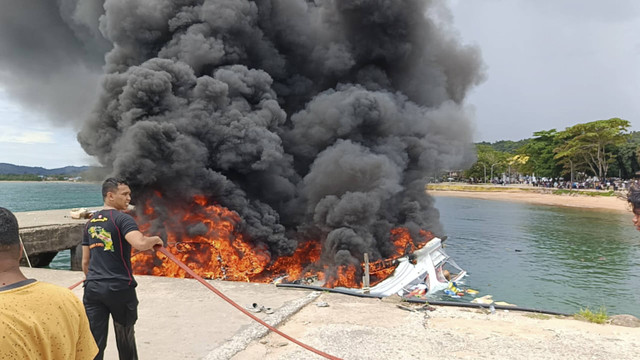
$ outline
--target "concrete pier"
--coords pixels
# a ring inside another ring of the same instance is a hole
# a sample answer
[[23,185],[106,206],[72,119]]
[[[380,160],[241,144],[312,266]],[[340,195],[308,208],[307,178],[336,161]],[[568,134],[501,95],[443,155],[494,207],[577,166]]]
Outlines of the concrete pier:
[[[490,311],[440,307],[431,310],[401,302],[398,296],[383,299],[361,298],[338,294],[276,287],[276,285],[208,280],[208,282],[242,307],[253,305],[274,309],[272,315],[262,311],[255,315],[290,336],[312,347],[344,359],[410,359],[433,358],[521,360],[536,358],[557,360],[592,358],[636,359],[640,343],[640,328],[594,324],[571,319],[510,311]],[[243,360],[320,359],[320,357],[274,333],[247,316],[194,280],[138,275],[139,318],[135,328],[140,359],[224,359]],[[80,233],[85,220],[70,219],[69,210],[17,213],[26,249],[33,260],[47,253],[71,248],[80,244]],[[67,287],[83,279],[83,272],[22,267],[27,277]],[[111,325],[105,359],[118,359],[113,330]],[[83,294],[82,285],[72,291],[81,299]]]
[[[636,359],[640,341],[640,328],[596,324],[565,318],[499,310],[493,314],[487,310],[476,310],[437,306],[435,311],[420,310],[420,306],[401,302],[397,296],[383,299],[363,298],[331,293],[280,288],[273,285],[210,280],[209,283],[243,307],[253,303],[274,309],[273,315],[262,312],[254,314],[292,337],[319,350],[344,359],[494,359],[503,360],[550,359]],[[144,276],[135,276],[138,282],[139,318],[135,329],[140,359],[175,359],[292,360],[321,358],[265,328],[230,305],[195,280]],[[45,269],[22,268],[26,276],[66,287],[82,279],[82,272]],[[105,359],[117,359],[117,350],[111,324]],[[83,288],[79,286],[72,291],[82,298]]]
[[[136,326],[137,343],[140,359],[227,359],[245,348],[252,341],[264,336],[268,330],[239,311],[207,289],[194,279],[181,279],[138,275],[139,320]],[[21,237],[33,268],[26,267],[27,263],[23,259],[23,271],[27,277],[67,287],[83,279],[84,275],[80,270],[82,232],[87,219],[71,219],[70,209],[22,212],[15,213],[19,223]],[[254,303],[275,310],[272,314],[261,312],[255,314],[273,326],[280,323],[321,294],[302,290],[278,289],[273,285],[209,280],[212,285],[226,294],[240,305],[246,307]],[[48,265],[58,252],[71,248],[71,271],[36,268]],[[111,325],[105,360],[118,358],[114,334]],[[79,286],[72,291],[82,299],[83,288]],[[100,208],[86,208],[91,211]]]
[[[45,267],[50,263],[59,251],[71,249],[71,262],[70,266],[72,270],[80,270],[82,230],[87,219],[72,219],[70,215],[70,209],[64,209],[62,210],[54,210],[23,212],[19,212],[15,213],[20,227],[20,235],[24,244],[25,251],[28,256],[32,266],[37,267]],[[27,265],[26,259],[23,259],[23,265]]]
[[[194,279],[180,279],[137,275],[136,279],[138,283],[137,291],[139,302],[138,314],[139,318],[135,329],[139,355],[140,359],[229,359],[268,332],[266,328],[253,320],[216,295]],[[243,307],[249,306],[253,303],[273,309],[274,314],[268,314],[263,311],[254,314],[273,326],[280,324],[304,306],[318,297],[320,293],[301,290],[277,288],[270,284],[262,284],[209,280],[208,282]],[[27,277],[67,287],[84,278],[83,272],[32,268],[21,268]],[[104,359],[118,359],[117,350],[112,323]],[[81,299],[83,294],[83,286],[78,286],[72,291]]]

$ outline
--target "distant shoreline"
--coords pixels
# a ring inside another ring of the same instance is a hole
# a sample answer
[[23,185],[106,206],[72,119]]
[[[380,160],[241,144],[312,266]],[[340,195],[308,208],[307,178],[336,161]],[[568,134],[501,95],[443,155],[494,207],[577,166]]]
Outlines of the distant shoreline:
[[429,184],[427,187],[427,193],[434,196],[445,196],[471,198],[487,200],[509,201],[522,202],[541,205],[557,206],[589,209],[606,210],[620,212],[631,212],[626,200],[618,196],[593,196],[574,194],[563,194],[559,195],[548,193],[536,192],[533,187],[523,188],[512,186],[496,186],[457,184]]

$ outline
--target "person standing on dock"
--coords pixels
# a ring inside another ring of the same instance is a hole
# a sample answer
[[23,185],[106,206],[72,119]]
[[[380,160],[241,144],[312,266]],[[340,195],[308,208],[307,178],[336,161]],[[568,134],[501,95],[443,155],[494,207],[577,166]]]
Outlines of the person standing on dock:
[[87,223],[83,235],[82,267],[86,276],[83,301],[90,324],[92,332],[99,349],[96,359],[103,359],[107,341],[109,316],[112,315],[118,351],[120,359],[138,359],[134,331],[134,325],[137,320],[137,311],[138,301],[135,289],[137,284],[132,275],[131,258],[131,246],[142,251],[151,249],[157,245],[163,246],[163,240],[157,236],[148,237],[141,233],[134,219],[123,211],[127,210],[131,199],[131,190],[124,179],[108,178],[102,183],[102,194],[104,201],[103,209],[95,213]]
[[94,358],[98,350],[90,329],[89,323],[81,302],[69,289],[28,278],[20,271],[20,261],[24,252],[20,239],[17,219],[13,213],[7,209],[0,207],[0,359],[69,359],[86,360]]

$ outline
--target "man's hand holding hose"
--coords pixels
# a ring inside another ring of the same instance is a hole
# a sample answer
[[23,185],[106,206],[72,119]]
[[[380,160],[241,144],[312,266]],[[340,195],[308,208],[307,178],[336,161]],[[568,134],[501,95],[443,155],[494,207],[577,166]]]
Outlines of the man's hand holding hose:
[[158,244],[161,248],[164,244],[163,240],[158,236],[146,236],[141,232],[136,230],[130,232],[125,235],[125,239],[136,249],[142,251],[153,249]]

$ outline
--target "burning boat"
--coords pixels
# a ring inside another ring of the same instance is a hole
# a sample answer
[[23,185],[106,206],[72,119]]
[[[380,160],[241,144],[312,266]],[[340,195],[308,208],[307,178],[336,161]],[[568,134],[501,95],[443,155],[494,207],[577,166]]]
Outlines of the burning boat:
[[[435,202],[424,190],[429,177],[437,177],[445,169],[463,169],[476,161],[471,110],[465,102],[466,92],[485,78],[479,50],[459,42],[438,2],[420,0],[400,1],[117,1],[77,14],[96,15],[71,28],[70,35],[92,23],[101,26],[89,35],[105,35],[107,52],[94,57],[103,60],[100,94],[77,135],[82,147],[112,174],[129,180],[142,232],[166,238],[168,251],[204,278],[269,283],[284,275],[291,281],[314,278],[325,287],[361,289],[364,273],[369,272],[370,290],[382,294],[397,292],[415,282],[428,280],[429,292],[439,288],[438,258],[445,258],[435,237],[444,234]],[[161,276],[186,277],[184,270],[150,253],[139,253],[132,261],[136,273]],[[365,253],[372,261],[365,267]],[[76,19],[66,13],[61,19]]]
[[[366,262],[362,265],[364,274],[361,288],[339,286],[335,288],[338,292],[357,295],[366,294],[376,297],[386,297],[391,295],[423,297],[428,294],[455,289],[455,284],[460,283],[467,274],[446,252],[443,245],[444,240],[434,236],[425,244],[411,253],[393,260],[379,261],[373,264]],[[327,283],[318,283],[317,278],[307,279],[307,283],[319,287],[327,287]],[[376,275],[375,286],[369,286],[371,280],[370,275],[373,271]],[[278,285],[286,281],[286,276],[273,281]],[[390,274],[386,278],[382,278],[386,274]],[[306,282],[298,280],[294,283]]]
[[[297,248],[293,255],[272,259],[267,249],[255,246],[245,239],[238,228],[241,221],[237,214],[215,204],[211,204],[203,197],[196,197],[191,207],[187,209],[177,208],[171,211],[173,221],[163,221],[162,226],[166,234],[168,250],[194,270],[200,276],[211,279],[272,283],[301,283],[328,288],[342,289],[355,293],[368,293],[375,296],[404,295],[417,285],[424,286],[427,294],[446,289],[450,282],[462,279],[467,274],[448,256],[443,247],[443,240],[428,231],[420,230],[415,240],[407,228],[398,227],[391,230],[389,237],[394,249],[390,256],[368,263],[369,253],[364,253],[364,261],[358,264],[332,266],[321,261],[322,243],[318,241],[307,241]],[[183,270],[153,253],[136,253],[132,258],[134,273],[172,277],[187,277]],[[144,211],[147,217],[142,228],[146,231],[157,218],[153,207],[147,204]],[[155,202],[162,201],[162,197],[158,195]]]
[[[460,281],[467,273],[455,263],[444,250],[442,240],[436,237],[432,239],[423,247],[408,255],[397,260],[398,265],[391,276],[371,288],[369,294],[380,296],[388,296],[394,294],[404,295],[417,285],[422,284],[426,285],[426,293],[430,294],[448,288],[450,283]],[[448,279],[447,273],[451,274],[454,270],[456,273]]]

